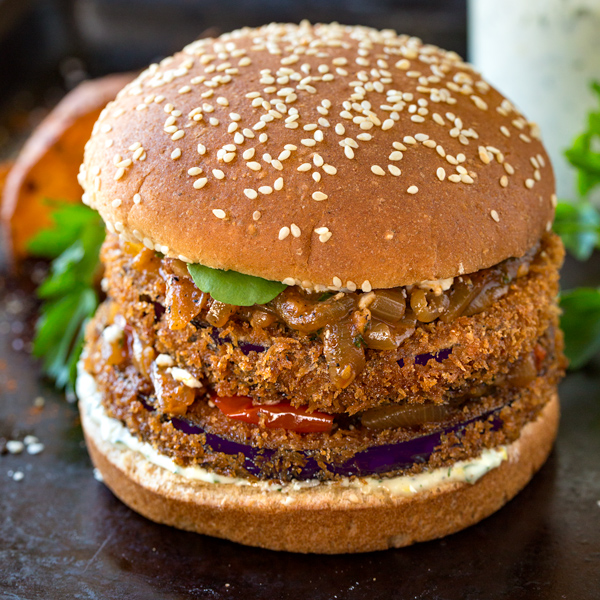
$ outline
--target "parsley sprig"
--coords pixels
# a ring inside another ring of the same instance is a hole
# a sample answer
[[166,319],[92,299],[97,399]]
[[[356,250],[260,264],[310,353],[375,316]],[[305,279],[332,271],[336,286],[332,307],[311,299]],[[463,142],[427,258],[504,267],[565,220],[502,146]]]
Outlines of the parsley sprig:
[[36,256],[53,259],[48,276],[38,289],[37,293],[42,302],[40,314],[36,326],[36,333],[33,349],[35,355],[42,358],[44,372],[54,380],[58,388],[72,392],[74,388],[77,362],[81,354],[85,325],[99,304],[97,281],[100,270],[99,251],[105,235],[104,225],[99,215],[84,205],[76,205],[48,200],[52,207],[53,227],[41,231],[29,242],[29,251]]
[[[590,200],[590,194],[600,183],[600,103],[600,83],[594,81],[591,87],[598,97],[599,108],[588,113],[587,129],[575,138],[572,147],[565,152],[567,159],[577,170],[577,190],[580,197],[576,203],[560,202],[557,207],[554,229],[561,237],[567,249],[579,260],[587,260],[596,248],[600,249],[600,213]],[[570,361],[570,369],[576,369],[582,367],[600,351],[600,287],[598,288],[579,288],[561,293],[560,304],[562,309],[561,326],[565,335],[565,351]]]

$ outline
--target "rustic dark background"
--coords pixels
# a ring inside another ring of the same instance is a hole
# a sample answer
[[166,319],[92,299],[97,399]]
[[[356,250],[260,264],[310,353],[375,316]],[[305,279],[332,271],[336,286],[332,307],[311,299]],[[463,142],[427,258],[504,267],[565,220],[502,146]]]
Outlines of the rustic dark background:
[[[121,600],[237,599],[360,600],[416,599],[439,600],[597,600],[600,594],[600,360],[566,379],[561,388],[563,418],[557,445],[546,465],[521,494],[495,515],[459,534],[409,548],[354,556],[298,556],[255,549],[155,525],[127,509],[100,482],[94,481],[75,407],[43,380],[28,352],[31,336],[33,283],[9,277],[0,252],[0,600],[18,600],[79,598]],[[466,0],[0,0],[0,160],[13,155],[31,128],[62,95],[84,78],[137,69],[174,52],[209,28],[218,31],[275,21],[334,21],[396,29],[466,55]],[[577,264],[571,258],[562,274],[565,288],[599,281],[600,260]],[[46,447],[40,455],[9,455],[4,448],[7,439],[22,439],[35,434]]]

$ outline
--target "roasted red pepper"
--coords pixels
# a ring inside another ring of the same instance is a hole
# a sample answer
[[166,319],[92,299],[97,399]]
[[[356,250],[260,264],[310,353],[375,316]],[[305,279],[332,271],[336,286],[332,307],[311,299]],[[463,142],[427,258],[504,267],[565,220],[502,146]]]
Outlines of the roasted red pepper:
[[330,432],[333,422],[333,415],[323,413],[315,411],[311,413],[307,412],[305,408],[292,406],[287,402],[281,402],[275,405],[252,406],[252,398],[242,396],[220,397],[215,396],[211,399],[223,413],[231,418],[258,425],[261,420],[267,428],[280,428],[301,433],[320,432]]

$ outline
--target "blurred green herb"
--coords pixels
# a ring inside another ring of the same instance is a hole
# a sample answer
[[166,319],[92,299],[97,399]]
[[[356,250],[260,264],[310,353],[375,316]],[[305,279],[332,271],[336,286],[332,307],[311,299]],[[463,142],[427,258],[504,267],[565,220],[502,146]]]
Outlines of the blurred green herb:
[[[595,150],[600,147],[600,83],[594,81],[591,86],[599,101],[599,109],[588,113],[587,129],[574,139],[573,146],[565,152],[567,159],[577,169],[577,186],[580,199],[575,203],[559,202],[557,206],[554,229],[561,237],[567,249],[578,259],[583,261],[588,259],[596,248],[600,248],[600,211],[590,202],[589,193],[600,184],[600,152]],[[562,311],[561,326],[565,335],[565,351],[570,361],[570,369],[582,368],[600,349],[600,288],[576,288],[578,289],[561,292],[560,303]]]
[[[565,154],[570,163],[577,169],[578,189],[580,196],[585,196],[596,186],[600,183],[600,152],[594,151],[594,147],[598,147],[598,142],[600,142],[600,106],[599,110],[588,112],[587,130],[575,138],[572,147],[567,150]],[[596,93],[600,104],[600,83],[595,81],[591,85],[592,90]]]
[[50,228],[39,232],[29,243],[29,251],[36,256],[52,259],[49,274],[38,289],[38,295],[42,300],[40,315],[36,324],[36,333],[33,350],[35,355],[43,359],[43,371],[54,379],[57,387],[72,392],[74,388],[77,362],[81,354],[85,324],[97,308],[99,300],[95,284],[100,270],[99,251],[105,235],[103,221],[96,212],[81,204],[76,205],[52,201],[47,201],[52,207],[52,218],[54,225]]

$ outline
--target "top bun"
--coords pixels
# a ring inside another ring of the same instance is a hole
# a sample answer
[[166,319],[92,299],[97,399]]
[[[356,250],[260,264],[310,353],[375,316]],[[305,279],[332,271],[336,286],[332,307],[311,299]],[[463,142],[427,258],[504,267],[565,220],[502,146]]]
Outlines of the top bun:
[[235,30],[216,39],[197,40],[174,56],[148,68],[109,104],[99,119],[88,143],[79,179],[85,189],[84,200],[100,212],[110,230],[183,260],[317,289],[385,288],[470,273],[526,252],[551,224],[555,200],[553,172],[535,125],[527,121],[514,106],[457,56],[408,36],[356,26],[302,24]]

